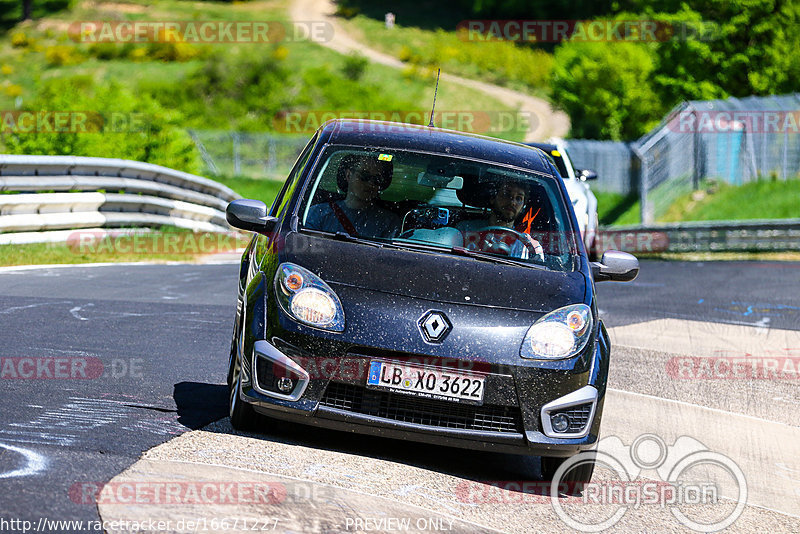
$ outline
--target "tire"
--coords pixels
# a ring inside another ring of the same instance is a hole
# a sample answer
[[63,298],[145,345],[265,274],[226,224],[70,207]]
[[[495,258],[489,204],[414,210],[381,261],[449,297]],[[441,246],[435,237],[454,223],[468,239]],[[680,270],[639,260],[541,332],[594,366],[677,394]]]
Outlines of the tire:
[[238,357],[236,355],[232,363],[232,368],[230,372],[232,379],[229,389],[229,416],[234,429],[242,431],[252,431],[257,429],[260,418],[251,405],[248,404],[241,400],[240,396],[241,388],[241,370]]
[[229,355],[229,369],[226,382],[229,388],[233,385],[233,380],[234,362],[238,355],[239,340],[243,327],[243,310],[242,312],[243,305],[240,297],[237,300],[237,307],[231,339],[231,345]]
[[[583,459],[578,464],[574,465],[561,477],[560,482],[566,484],[565,493],[569,495],[581,495],[585,485],[591,481],[595,465],[594,455],[584,455]],[[543,480],[548,482],[553,480],[558,469],[567,461],[572,458],[546,457],[541,457],[541,470]]]

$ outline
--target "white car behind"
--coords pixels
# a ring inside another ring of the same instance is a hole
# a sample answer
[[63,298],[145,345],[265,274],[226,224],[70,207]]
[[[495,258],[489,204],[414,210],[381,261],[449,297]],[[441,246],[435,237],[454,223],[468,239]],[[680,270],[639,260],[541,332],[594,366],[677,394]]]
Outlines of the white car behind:
[[552,159],[563,179],[581,230],[581,236],[591,259],[596,258],[595,244],[597,233],[598,223],[597,200],[587,181],[597,179],[597,174],[591,170],[576,170],[569,158],[566,141],[554,138],[545,143],[530,143],[528,145],[541,149]]

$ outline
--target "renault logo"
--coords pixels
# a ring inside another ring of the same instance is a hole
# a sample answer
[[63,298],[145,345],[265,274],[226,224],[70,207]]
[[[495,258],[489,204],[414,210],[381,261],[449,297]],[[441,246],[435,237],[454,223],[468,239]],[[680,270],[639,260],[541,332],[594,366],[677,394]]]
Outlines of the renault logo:
[[429,343],[441,343],[449,333],[452,328],[451,324],[444,313],[432,310],[427,312],[419,319],[418,324],[419,329],[425,341]]

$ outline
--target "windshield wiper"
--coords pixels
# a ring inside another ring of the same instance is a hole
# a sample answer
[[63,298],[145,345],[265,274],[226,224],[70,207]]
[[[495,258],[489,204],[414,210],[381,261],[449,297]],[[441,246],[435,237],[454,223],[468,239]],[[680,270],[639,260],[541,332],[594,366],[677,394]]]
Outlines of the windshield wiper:
[[464,256],[486,261],[516,266],[535,267],[541,267],[538,265],[533,264],[520,260],[516,260],[508,258],[491,255],[478,251],[470,250],[463,247],[453,247],[449,250],[452,254]]
[[338,231],[334,233],[306,228],[302,229],[304,230],[338,240],[352,242],[369,245],[378,248],[383,248],[385,244],[354,236],[344,231]]

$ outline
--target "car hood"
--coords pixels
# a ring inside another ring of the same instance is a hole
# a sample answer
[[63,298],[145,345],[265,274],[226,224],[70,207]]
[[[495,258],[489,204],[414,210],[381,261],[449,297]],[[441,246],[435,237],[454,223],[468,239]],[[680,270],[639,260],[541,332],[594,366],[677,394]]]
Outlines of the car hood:
[[536,268],[506,265],[453,255],[373,246],[325,237],[293,232],[286,236],[283,258],[311,270],[332,286],[342,285],[386,293],[418,298],[436,302],[508,308],[538,312],[545,312],[570,304],[584,302],[587,280],[582,272],[554,272]]

